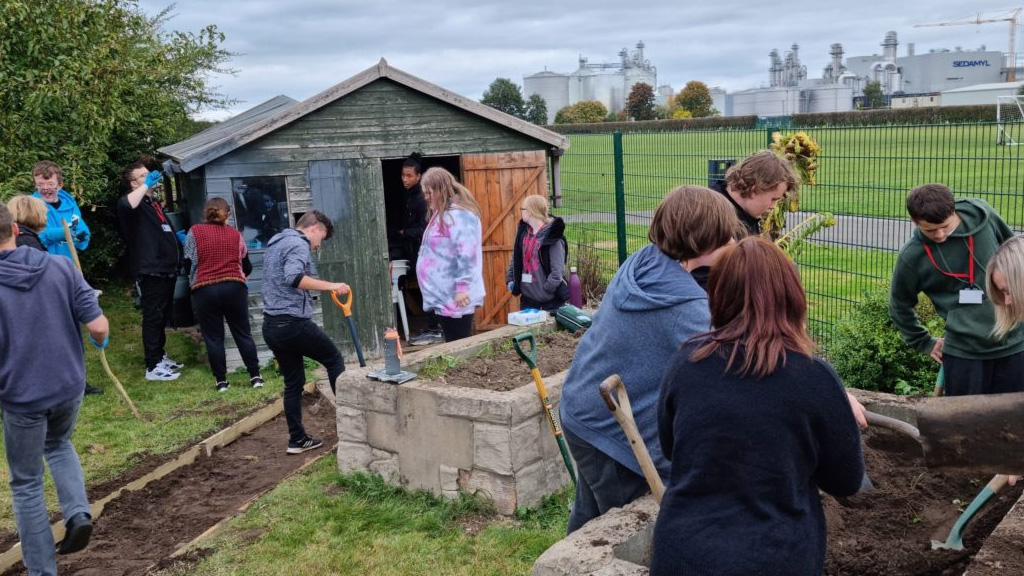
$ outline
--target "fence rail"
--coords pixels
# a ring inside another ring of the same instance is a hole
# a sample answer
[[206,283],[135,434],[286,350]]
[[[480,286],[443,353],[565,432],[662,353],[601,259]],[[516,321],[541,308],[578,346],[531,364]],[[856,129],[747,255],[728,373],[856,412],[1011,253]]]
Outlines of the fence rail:
[[[1024,174],[1021,167],[1022,146],[999,145],[999,126],[989,123],[804,128],[821,145],[817,186],[801,188],[801,212],[829,212],[837,215],[837,226],[817,233],[810,248],[796,259],[810,300],[811,330],[827,350],[831,329],[874,283],[889,279],[898,249],[913,230],[905,211],[905,196],[912,187],[933,181],[947,184],[958,197],[985,198],[1017,231],[1024,227]],[[647,229],[653,211],[667,191],[684,184],[709,185],[709,160],[739,159],[769,146],[774,128],[738,130],[569,134],[571,149],[561,158],[562,203],[553,211],[567,221],[570,241],[591,244],[599,255],[608,278],[628,255],[647,243]],[[1002,128],[1022,137],[1013,140],[1024,143],[1024,123]],[[791,214],[789,222],[798,221],[802,214]]]

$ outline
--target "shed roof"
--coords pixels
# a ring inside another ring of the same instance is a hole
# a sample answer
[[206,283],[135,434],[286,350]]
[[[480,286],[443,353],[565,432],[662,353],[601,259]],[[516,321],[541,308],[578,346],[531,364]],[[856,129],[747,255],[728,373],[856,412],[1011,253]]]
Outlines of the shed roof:
[[280,128],[285,126],[381,78],[385,78],[508,128],[553,147],[567,149],[570,143],[566,137],[457,94],[392,67],[382,58],[378,64],[299,103],[284,96],[280,96],[200,133],[185,141],[161,148],[159,152],[177,161],[183,171],[187,172],[204,165]]

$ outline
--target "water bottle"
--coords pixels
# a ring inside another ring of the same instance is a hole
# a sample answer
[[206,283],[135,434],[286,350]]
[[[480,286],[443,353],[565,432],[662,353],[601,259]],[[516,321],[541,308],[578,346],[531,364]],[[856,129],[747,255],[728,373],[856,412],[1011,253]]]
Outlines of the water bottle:
[[570,297],[569,300],[572,305],[582,309],[583,306],[582,285],[579,277],[577,274],[577,267],[571,267],[568,282],[569,293]]
[[396,328],[389,328],[385,330],[384,350],[385,366],[385,373],[389,375],[398,375],[401,371],[401,350],[398,338],[398,332]]

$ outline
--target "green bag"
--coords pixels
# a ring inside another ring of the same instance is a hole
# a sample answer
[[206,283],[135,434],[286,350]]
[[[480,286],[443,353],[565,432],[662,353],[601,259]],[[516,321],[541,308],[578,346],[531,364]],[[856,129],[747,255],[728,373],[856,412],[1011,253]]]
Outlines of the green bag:
[[585,330],[591,326],[592,322],[592,316],[580,309],[570,304],[566,304],[559,308],[556,313],[556,320],[557,324],[572,332]]

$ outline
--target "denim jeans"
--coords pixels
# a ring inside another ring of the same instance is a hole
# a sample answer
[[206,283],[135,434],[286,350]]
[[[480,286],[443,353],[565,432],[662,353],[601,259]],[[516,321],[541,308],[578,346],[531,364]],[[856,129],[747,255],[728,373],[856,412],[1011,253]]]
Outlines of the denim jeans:
[[322,364],[327,369],[329,381],[332,391],[336,391],[336,380],[345,369],[342,355],[326,333],[311,320],[284,315],[264,315],[262,330],[265,342],[272,351],[278,362],[284,379],[283,401],[290,442],[300,442],[305,439],[306,433],[302,423],[301,400],[303,387],[305,382],[304,357],[308,357]]
[[79,458],[70,440],[74,429],[82,399],[78,397],[41,412],[25,413],[2,411],[4,440],[7,460],[10,471],[10,485],[13,497],[13,508],[22,548],[24,563],[30,575],[56,576],[55,542],[52,535],[44,497],[44,457],[56,485],[60,505],[65,521],[80,512],[91,513]]
[[571,454],[576,464],[577,476],[576,496],[570,512],[567,532],[570,534],[581,527],[587,522],[603,514],[612,508],[624,506],[651,491],[645,478],[605,454],[585,440],[563,428],[563,434],[567,442]]

